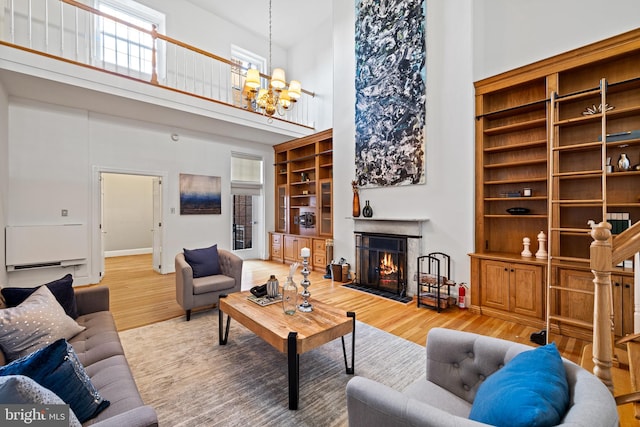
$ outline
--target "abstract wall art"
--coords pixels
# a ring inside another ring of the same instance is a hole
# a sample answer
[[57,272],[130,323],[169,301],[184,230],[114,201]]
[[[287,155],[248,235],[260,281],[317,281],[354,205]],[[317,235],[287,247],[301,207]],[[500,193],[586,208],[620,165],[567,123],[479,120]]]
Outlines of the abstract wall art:
[[426,0],[356,0],[355,54],[356,58],[355,152],[356,182],[359,187],[375,187],[420,184],[425,182],[426,62],[425,21]]
[[195,175],[187,174],[180,174],[180,215],[208,214],[221,214],[221,178],[214,176]]

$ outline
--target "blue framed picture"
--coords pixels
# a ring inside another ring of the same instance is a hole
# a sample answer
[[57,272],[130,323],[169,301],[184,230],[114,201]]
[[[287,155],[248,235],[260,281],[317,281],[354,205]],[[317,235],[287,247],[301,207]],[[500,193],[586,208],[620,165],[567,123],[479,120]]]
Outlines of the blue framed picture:
[[180,215],[186,215],[209,214],[221,214],[221,178],[214,176],[184,174],[180,174]]

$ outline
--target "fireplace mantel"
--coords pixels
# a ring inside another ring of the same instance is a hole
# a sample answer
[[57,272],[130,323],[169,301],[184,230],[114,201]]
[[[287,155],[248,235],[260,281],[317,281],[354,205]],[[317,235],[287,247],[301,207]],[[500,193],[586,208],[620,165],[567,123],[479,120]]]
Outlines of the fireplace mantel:
[[355,221],[385,221],[408,222],[424,222],[429,221],[429,218],[399,218],[373,217],[369,218],[363,217],[349,217],[346,219],[352,219]]
[[379,217],[372,218],[350,217],[354,222],[354,232],[382,233],[389,234],[400,234],[414,237],[421,238],[422,234],[422,224],[430,220],[427,218],[401,218]]

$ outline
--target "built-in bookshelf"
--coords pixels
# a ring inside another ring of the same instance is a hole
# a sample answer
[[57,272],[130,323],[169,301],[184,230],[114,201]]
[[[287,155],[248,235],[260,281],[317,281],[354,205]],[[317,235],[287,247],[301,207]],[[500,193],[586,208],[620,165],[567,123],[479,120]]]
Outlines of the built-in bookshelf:
[[275,228],[271,235],[271,259],[282,262],[290,262],[299,261],[299,252],[302,247],[309,247],[312,252],[312,264],[315,269],[322,270],[326,267],[326,244],[331,241],[333,230],[333,173],[333,152],[332,129],[273,146],[275,161],[274,167],[276,200],[275,207]]
[[[543,328],[549,316],[553,331],[590,340],[593,312],[593,276],[589,269],[590,228],[588,221],[610,220],[617,233],[640,219],[640,165],[640,125],[640,29],[477,82],[476,87],[476,164],[475,249],[471,256],[471,310],[519,321]],[[615,310],[620,312],[619,319],[628,318],[633,304],[633,287],[627,286],[634,269],[621,267],[613,272],[623,292],[614,297]],[[541,244],[546,246],[549,257],[536,258],[535,254]],[[525,236],[530,240],[532,256],[523,256]],[[628,322],[615,332],[626,333],[633,327]],[[617,164],[626,157],[629,163]]]

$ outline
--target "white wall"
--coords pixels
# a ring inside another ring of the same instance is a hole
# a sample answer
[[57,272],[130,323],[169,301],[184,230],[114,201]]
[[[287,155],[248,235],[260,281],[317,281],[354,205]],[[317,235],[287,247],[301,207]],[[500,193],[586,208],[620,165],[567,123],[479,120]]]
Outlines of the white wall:
[[[471,0],[457,1],[427,0],[427,115],[426,148],[426,185],[362,189],[359,196],[362,204],[369,199],[374,212],[374,217],[391,218],[430,218],[423,228],[422,246],[424,253],[439,250],[451,255],[455,281],[469,281],[467,253],[473,249],[473,107],[471,25]],[[334,99],[334,221],[335,258],[344,257],[353,265],[354,253],[353,221],[344,218],[351,216],[352,193],[350,183],[354,176],[354,122],[355,88],[354,27],[355,11],[352,2],[334,2],[334,93],[341,96]]]
[[150,253],[152,247],[153,209],[153,177],[140,175],[116,174],[104,173],[102,177],[103,181],[103,218],[104,246],[105,252],[109,252],[108,256],[117,256],[126,254],[145,253]]
[[315,98],[313,105],[312,114],[316,116],[315,131],[321,131],[331,128],[333,124],[332,108],[334,100],[333,91],[333,63],[334,59],[333,44],[333,20],[329,17],[325,22],[301,35],[295,46],[288,51],[289,63],[287,70],[287,78],[301,80],[303,88],[315,91]]
[[[9,107],[8,96],[4,88],[0,83],[0,260],[5,260],[5,236],[4,229],[7,224],[6,217],[6,213],[8,205],[9,167],[8,151]],[[5,268],[0,268],[0,286],[7,284],[7,274]]]
[[640,24],[640,3],[636,0],[615,0],[608,2],[597,0],[474,0],[473,5],[473,30],[474,80],[478,80],[561,53],[637,28]]
[[[95,170],[134,172],[165,176],[163,205],[164,231],[162,264],[168,272],[173,271],[173,258],[183,247],[194,248],[217,243],[224,248],[230,248],[231,234],[231,214],[229,176],[231,151],[245,152],[263,157],[266,165],[273,163],[273,149],[267,145],[213,135],[195,133],[185,129],[179,129],[92,113],[85,111],[20,99],[13,99],[10,104],[9,155],[10,174],[9,185],[9,214],[6,222],[12,225],[27,225],[73,223],[88,224],[88,245],[91,249],[90,262],[85,271],[76,271],[76,284],[95,282],[99,271],[99,213],[95,207],[100,195]],[[178,173],[222,176],[222,215],[179,215]],[[25,275],[35,283],[51,276],[61,276],[63,272],[54,269],[11,273],[9,282],[26,282]],[[273,176],[268,172],[265,177],[265,199],[273,200]],[[266,209],[267,224],[273,224],[273,209]],[[175,142],[169,137],[173,133],[179,134],[179,141]],[[61,217],[61,209],[68,209],[69,217]]]

